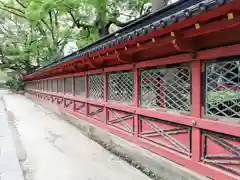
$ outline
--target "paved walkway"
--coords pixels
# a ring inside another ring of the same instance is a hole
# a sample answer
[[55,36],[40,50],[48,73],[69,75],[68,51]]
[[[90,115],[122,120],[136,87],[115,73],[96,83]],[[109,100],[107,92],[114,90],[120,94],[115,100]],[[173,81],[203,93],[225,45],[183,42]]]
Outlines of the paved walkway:
[[6,92],[2,90],[1,89],[0,98],[0,180],[23,180],[23,176],[21,168],[18,159],[13,139],[12,133],[8,124],[7,112],[6,112],[3,99],[2,100],[2,95]]
[[36,104],[25,97],[20,95],[5,95],[4,98],[8,110],[11,115],[21,139],[22,146],[16,149],[24,149],[26,156],[22,162],[24,169],[25,178],[31,180],[151,180],[148,177],[104,149],[99,145],[80,133],[78,129],[63,120],[48,110]]

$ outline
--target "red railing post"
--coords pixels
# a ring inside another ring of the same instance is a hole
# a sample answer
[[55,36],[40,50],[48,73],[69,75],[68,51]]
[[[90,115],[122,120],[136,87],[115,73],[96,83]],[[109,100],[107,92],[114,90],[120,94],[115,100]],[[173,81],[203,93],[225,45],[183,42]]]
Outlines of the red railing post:
[[198,123],[194,118],[200,118],[201,116],[201,65],[200,61],[195,61],[193,62],[192,63],[192,118],[193,116],[192,123],[193,127],[192,128],[192,159],[195,161],[200,161],[201,153],[201,133],[199,128],[195,128],[194,125]]
[[108,97],[107,98],[108,94],[107,79],[107,72],[103,72],[104,74],[103,73],[104,79],[104,103],[105,101],[104,108],[105,122],[107,125],[108,121],[108,114],[107,103],[106,105],[107,101]]
[[[139,91],[140,93],[139,84],[139,76],[138,69],[135,67],[134,66],[133,73],[133,77],[134,75],[133,79],[134,83],[133,81],[134,87],[134,105],[135,107],[139,107]],[[134,114],[134,136],[138,137],[139,133],[139,117],[135,112]]]

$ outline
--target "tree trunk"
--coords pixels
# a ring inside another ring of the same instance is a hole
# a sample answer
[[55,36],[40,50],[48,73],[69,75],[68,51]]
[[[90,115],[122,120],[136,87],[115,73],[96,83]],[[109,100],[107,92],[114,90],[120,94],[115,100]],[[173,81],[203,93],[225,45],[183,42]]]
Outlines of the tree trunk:
[[104,37],[109,34],[109,27],[106,26],[102,26],[102,27],[98,29],[99,36],[100,38]]
[[160,9],[166,6],[167,6],[169,0],[152,0],[152,12],[155,12]]

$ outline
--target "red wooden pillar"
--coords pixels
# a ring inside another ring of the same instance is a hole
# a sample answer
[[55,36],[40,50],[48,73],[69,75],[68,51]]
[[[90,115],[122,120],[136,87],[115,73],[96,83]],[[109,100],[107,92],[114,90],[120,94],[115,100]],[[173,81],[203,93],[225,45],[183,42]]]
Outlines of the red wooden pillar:
[[[133,71],[134,91],[134,107],[139,107],[139,91],[140,93],[139,84],[139,79],[138,70],[135,66],[133,70]],[[135,112],[134,114],[134,136],[138,137],[139,133],[139,117]]]
[[201,117],[201,65],[200,61],[195,61],[193,62],[192,63],[192,118],[193,116],[192,122],[193,128],[192,126],[192,159],[195,161],[200,161],[201,153],[201,133],[199,128],[194,127],[198,122],[194,119],[194,117],[199,118]]
[[107,125],[108,121],[108,115],[107,102],[108,96],[107,98],[108,94],[107,79],[107,72],[104,72],[103,77],[104,75],[104,108],[105,122]]
[[89,94],[88,91],[88,76],[86,73],[84,77],[85,89],[85,113],[84,114],[87,118],[88,114],[88,106],[87,99]]

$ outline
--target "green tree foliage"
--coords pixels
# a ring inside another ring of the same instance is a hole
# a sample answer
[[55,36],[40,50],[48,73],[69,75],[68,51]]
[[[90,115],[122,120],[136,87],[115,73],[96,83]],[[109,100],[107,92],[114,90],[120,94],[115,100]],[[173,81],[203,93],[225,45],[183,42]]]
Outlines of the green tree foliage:
[[21,91],[19,90],[24,90],[24,82],[22,80],[15,77],[12,77],[12,78],[6,81],[5,86],[12,90]]
[[110,33],[130,23],[140,16],[143,16],[149,13],[150,0],[0,0],[0,69],[10,72],[15,78],[21,78],[24,74],[32,72],[37,68],[49,63],[55,59],[63,56],[64,49],[69,42],[76,41],[78,48],[85,46]]

